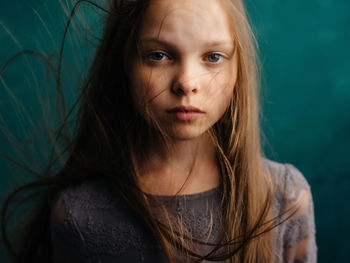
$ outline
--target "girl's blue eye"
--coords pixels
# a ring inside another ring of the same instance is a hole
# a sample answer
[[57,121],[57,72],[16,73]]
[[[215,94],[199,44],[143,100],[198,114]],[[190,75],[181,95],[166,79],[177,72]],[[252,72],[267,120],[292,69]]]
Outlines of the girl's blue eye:
[[147,57],[152,60],[157,61],[161,61],[167,59],[167,55],[162,52],[153,52],[151,53],[150,53]]
[[211,53],[213,54],[210,54],[207,56],[207,60],[211,63],[217,63],[221,62],[221,61],[223,58],[223,56],[217,53]]

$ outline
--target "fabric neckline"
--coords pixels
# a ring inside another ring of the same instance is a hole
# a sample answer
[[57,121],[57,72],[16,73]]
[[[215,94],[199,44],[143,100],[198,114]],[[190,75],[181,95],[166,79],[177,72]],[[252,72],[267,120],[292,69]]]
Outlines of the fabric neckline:
[[168,200],[175,199],[179,200],[180,199],[193,200],[198,199],[205,198],[212,195],[216,194],[221,191],[221,186],[217,186],[217,187],[201,192],[191,194],[175,195],[157,195],[146,193],[145,192],[146,196],[153,198],[164,200]]

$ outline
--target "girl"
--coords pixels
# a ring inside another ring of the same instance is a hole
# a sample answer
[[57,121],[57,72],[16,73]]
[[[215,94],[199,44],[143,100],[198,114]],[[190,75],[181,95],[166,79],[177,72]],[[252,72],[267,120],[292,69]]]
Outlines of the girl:
[[42,200],[16,248],[12,249],[5,234],[5,241],[15,262],[207,262],[316,262],[316,249],[312,199],[309,186],[298,170],[291,165],[272,162],[262,158],[259,141],[257,102],[257,77],[254,47],[242,0],[113,0],[102,38],[83,90],[76,135],[68,147],[69,156],[60,172],[54,177],[43,179],[27,187],[41,186]]

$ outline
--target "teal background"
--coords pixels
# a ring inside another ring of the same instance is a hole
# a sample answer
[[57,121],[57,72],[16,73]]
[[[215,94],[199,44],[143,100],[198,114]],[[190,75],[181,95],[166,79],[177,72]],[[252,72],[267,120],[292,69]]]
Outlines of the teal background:
[[[277,161],[291,163],[301,170],[311,185],[315,207],[318,251],[318,262],[349,262],[350,234],[350,193],[350,51],[350,0],[295,0],[291,1],[271,0],[248,0],[247,5],[260,47],[260,54],[263,71],[262,83],[263,107],[262,126],[266,137],[265,150],[268,157]],[[56,0],[13,0],[0,2],[0,21],[17,39],[24,48],[54,53],[58,51],[58,44],[62,37],[65,18]],[[33,108],[38,107],[35,95],[30,88],[31,77],[26,81],[28,69],[22,60],[11,65],[3,76],[11,91]],[[16,120],[16,112],[7,99],[2,82],[0,80],[0,115],[8,119],[9,127],[14,127],[16,136],[23,136]],[[20,50],[0,24],[0,66],[11,56]],[[12,178],[19,170],[13,170],[7,161],[0,160],[0,188],[2,197],[12,185]],[[0,152],[7,152],[14,155],[9,147],[0,140]],[[45,27],[33,10],[37,11],[45,22]],[[69,57],[69,43],[65,54]],[[0,257],[1,263],[6,261]]]

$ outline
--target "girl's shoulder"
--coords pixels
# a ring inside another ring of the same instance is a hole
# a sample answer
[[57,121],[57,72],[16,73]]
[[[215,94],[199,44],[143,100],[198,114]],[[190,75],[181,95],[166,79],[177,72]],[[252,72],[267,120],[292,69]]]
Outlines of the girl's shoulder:
[[[290,164],[283,164],[264,159],[264,163],[273,184],[273,195],[272,210],[275,216],[281,215],[286,212],[285,216],[291,215],[289,222],[297,219],[300,221],[301,219],[308,220],[308,224],[314,224],[314,205],[310,185],[304,176],[297,168]],[[294,211],[296,212],[292,214],[286,211]]]
[[[146,232],[144,225],[126,203],[113,189],[107,181],[98,179],[99,180],[89,180],[76,185],[67,187],[59,192],[52,205],[50,226],[51,230],[51,235],[54,252],[54,257],[59,260],[56,262],[66,262],[60,258],[62,254],[79,254],[81,258],[85,259],[95,255],[109,255],[118,256],[132,249],[143,249],[145,242],[140,242],[149,238]],[[86,262],[84,260],[76,262]]]
[[90,179],[77,184],[71,185],[59,191],[53,201],[51,212],[51,218],[52,222],[60,222],[68,225],[74,223],[85,226],[93,222],[88,221],[92,214],[95,222],[99,220],[105,220],[105,216],[115,212],[119,217],[128,216],[129,209],[125,202],[107,182],[106,180],[100,179]]
[[263,159],[263,163],[267,173],[268,177],[272,183],[273,187],[274,197],[274,209],[276,213],[282,212],[294,206],[299,206],[299,211],[296,215],[303,213],[306,214],[310,214],[311,210],[313,210],[313,203],[311,189],[310,185],[304,176],[296,167],[291,164],[284,164],[273,161],[267,159]]
[[294,165],[287,163],[284,164],[273,161],[267,159],[263,159],[263,165],[267,172],[268,178],[271,179],[276,191],[282,194],[283,193],[285,198],[290,199],[294,199],[302,193],[300,192],[309,192],[311,195],[311,190],[310,185],[307,180],[301,172]]
[[77,184],[71,185],[63,189],[57,193],[55,200],[61,199],[67,209],[73,208],[88,209],[97,209],[95,208],[107,209],[114,205],[117,200],[115,194],[113,197],[113,192],[111,187],[105,180],[99,179],[91,179],[84,181]]
[[275,220],[282,223],[276,228],[277,252],[283,262],[294,262],[298,259],[301,262],[316,262],[317,249],[315,237],[315,229],[314,208],[310,185],[304,176],[297,168],[290,164],[283,164],[264,159],[263,162],[269,176],[274,186],[274,196],[272,210]]

